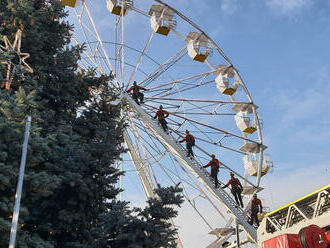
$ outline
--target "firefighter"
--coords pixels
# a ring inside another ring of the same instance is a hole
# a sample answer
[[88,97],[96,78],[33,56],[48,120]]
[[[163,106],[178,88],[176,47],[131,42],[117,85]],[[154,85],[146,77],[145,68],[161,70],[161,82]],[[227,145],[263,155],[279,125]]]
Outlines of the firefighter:
[[181,143],[185,141],[186,141],[187,156],[189,157],[190,156],[194,157],[194,156],[193,152],[192,147],[195,146],[195,140],[194,136],[190,134],[188,130],[186,130],[186,137],[182,137],[184,138],[178,143]]
[[139,105],[143,103],[144,95],[144,94],[139,91],[141,90],[148,91],[148,89],[143,88],[145,87],[138,86],[136,81],[134,81],[133,86],[128,89],[127,92],[127,93],[131,93],[129,92],[133,91],[132,96],[132,97],[135,101]]
[[160,104],[159,108],[154,117],[154,119],[158,118],[158,120],[165,132],[168,132],[167,121],[164,119],[166,118],[170,115],[169,114],[167,111],[163,110],[163,106],[161,105]]
[[254,221],[259,228],[259,223],[258,214],[259,212],[262,213],[262,205],[261,200],[257,198],[257,194],[255,193],[254,192],[252,200],[251,199],[250,203],[251,210],[250,223],[252,226]]
[[239,180],[240,179],[235,178],[233,172],[230,172],[231,179],[227,182],[227,184],[222,187],[223,189],[231,185],[231,192],[233,195],[238,206],[240,205],[243,209],[244,206],[242,200],[241,194],[243,190],[243,188]]
[[218,185],[218,178],[217,176],[219,171],[220,163],[218,159],[216,159],[214,154],[211,154],[211,156],[212,160],[206,165],[202,167],[204,168],[208,168],[207,167],[211,166],[211,176],[214,180],[215,182],[215,186],[217,189]]

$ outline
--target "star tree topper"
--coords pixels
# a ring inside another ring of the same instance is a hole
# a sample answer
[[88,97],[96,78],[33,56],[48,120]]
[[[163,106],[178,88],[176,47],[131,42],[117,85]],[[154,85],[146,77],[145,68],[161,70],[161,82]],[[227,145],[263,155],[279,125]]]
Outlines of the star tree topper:
[[33,69],[27,64],[25,60],[30,57],[30,54],[21,52],[21,45],[22,31],[19,29],[16,33],[14,42],[12,44],[9,40],[7,36],[3,37],[4,46],[0,44],[0,52],[9,54],[13,53],[17,56],[18,60],[13,62],[9,59],[5,61],[2,61],[1,64],[7,65],[7,70],[5,78],[5,82],[1,82],[1,88],[5,87],[5,89],[9,90],[15,73],[17,69],[17,68],[21,68],[28,72],[33,73]]

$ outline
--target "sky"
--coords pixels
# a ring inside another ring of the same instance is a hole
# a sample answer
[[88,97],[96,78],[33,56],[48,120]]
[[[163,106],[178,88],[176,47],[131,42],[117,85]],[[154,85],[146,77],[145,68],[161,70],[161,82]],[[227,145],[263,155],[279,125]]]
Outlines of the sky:
[[[167,3],[187,16],[209,35],[222,49],[231,60],[242,76],[252,96],[254,103],[259,106],[258,112],[262,118],[264,143],[269,147],[265,153],[270,155],[274,165],[273,171],[263,178],[262,184],[265,189],[260,195],[266,206],[273,210],[310,192],[320,187],[330,183],[330,97],[330,14],[330,1],[318,0],[178,0],[166,0]],[[127,28],[126,38],[130,38],[128,45],[141,47],[144,43],[140,41],[139,37],[144,41],[147,36],[139,31],[138,26],[145,28],[150,25],[142,18],[128,16],[124,24],[133,28]],[[112,25],[107,18],[107,12],[102,1],[98,0],[89,5],[96,16],[98,27],[104,38],[111,34],[106,30],[112,30]],[[197,228],[190,228],[187,232],[191,234],[191,239],[187,241],[188,247],[194,248],[193,244],[206,245],[198,243]],[[164,41],[159,39],[156,47],[151,47],[149,53],[156,59],[168,51],[163,50],[156,53],[156,48],[161,47]],[[135,0],[135,6],[143,8],[154,3],[150,0]],[[191,226],[196,225],[190,220],[189,213],[184,213],[184,225]],[[133,183],[127,182],[127,188],[135,188]],[[136,193],[134,201],[141,200]],[[133,199],[135,194],[130,194]]]

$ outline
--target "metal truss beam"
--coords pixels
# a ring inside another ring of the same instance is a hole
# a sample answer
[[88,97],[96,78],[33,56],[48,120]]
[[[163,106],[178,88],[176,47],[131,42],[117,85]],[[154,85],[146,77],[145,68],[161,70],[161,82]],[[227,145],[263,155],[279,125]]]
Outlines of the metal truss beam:
[[158,122],[154,120],[138,105],[134,101],[128,94],[124,93],[122,99],[130,106],[131,110],[135,112],[148,127],[156,134],[160,141],[166,145],[182,162],[191,172],[205,187],[209,192],[215,196],[224,207],[228,210],[230,214],[234,215],[238,222],[246,232],[249,237],[253,242],[257,243],[257,234],[256,229],[247,222],[247,215],[244,210],[240,208],[228,193],[220,187],[215,188],[213,180],[210,176],[195,159],[187,158],[185,149],[182,146],[178,144],[174,138],[170,135],[166,134],[163,130],[158,124]]

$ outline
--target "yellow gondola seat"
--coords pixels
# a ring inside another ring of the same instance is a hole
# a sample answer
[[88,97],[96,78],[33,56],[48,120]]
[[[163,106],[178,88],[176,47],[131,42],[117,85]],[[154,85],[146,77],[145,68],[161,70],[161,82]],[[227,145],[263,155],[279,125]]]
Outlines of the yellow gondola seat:
[[235,93],[238,88],[240,84],[240,80],[235,70],[231,67],[224,67],[218,66],[215,73],[216,73],[217,77],[215,79],[216,84],[218,89],[219,89],[222,94],[231,95]]
[[257,129],[256,125],[255,123],[251,125],[250,122],[250,118],[247,112],[243,112],[241,111],[236,114],[234,118],[237,126],[241,131],[247,133],[251,134],[255,132]]
[[80,5],[81,0],[61,0],[61,3],[67,6],[75,8],[73,7],[75,7],[79,5]]
[[151,16],[150,22],[151,20],[151,26],[154,31],[159,34],[167,36],[172,28],[174,27],[176,23],[174,19],[174,11],[170,9],[165,6],[159,5],[152,5],[149,11],[149,15]]
[[121,16],[122,15],[126,15],[128,9],[133,6],[133,4],[132,0],[107,0],[107,7],[110,12],[110,13]]
[[[255,176],[256,177],[258,172],[259,160],[252,159],[247,155],[243,157],[243,161],[246,172],[251,176]],[[265,160],[262,167],[261,176],[262,176],[266,175],[269,170],[271,166],[271,162],[270,161],[265,159]]]
[[208,38],[203,34],[202,34],[195,32],[190,32],[186,38],[185,41],[189,44],[187,45],[188,55],[194,60],[200,62],[204,62],[212,51]]

